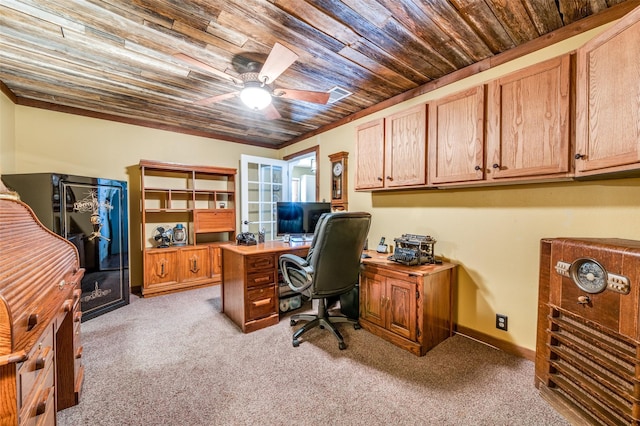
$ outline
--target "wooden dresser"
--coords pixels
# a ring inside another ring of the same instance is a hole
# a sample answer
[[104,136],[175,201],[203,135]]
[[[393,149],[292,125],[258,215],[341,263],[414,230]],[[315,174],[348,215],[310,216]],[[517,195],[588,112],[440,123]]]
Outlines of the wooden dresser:
[[56,425],[56,411],[77,404],[83,379],[82,350],[80,343],[80,282],[85,271],[80,268],[78,252],[71,243],[42,226],[29,207],[10,194],[0,184],[0,425]]

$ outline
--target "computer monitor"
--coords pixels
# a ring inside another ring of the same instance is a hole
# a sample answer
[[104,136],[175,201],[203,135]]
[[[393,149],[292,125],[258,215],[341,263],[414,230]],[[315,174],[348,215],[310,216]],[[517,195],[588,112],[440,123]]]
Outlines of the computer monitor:
[[276,230],[278,237],[286,234],[295,235],[310,235],[314,233],[317,222],[322,214],[331,212],[331,205],[327,202],[276,202]]

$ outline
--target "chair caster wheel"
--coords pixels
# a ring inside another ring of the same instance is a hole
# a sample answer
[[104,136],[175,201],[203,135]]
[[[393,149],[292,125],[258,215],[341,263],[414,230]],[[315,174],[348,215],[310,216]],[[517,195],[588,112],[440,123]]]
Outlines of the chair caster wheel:
[[343,342],[339,342],[339,349],[341,350],[345,350],[346,348],[346,344]]
[[300,344],[299,340],[295,339],[292,341],[293,347],[298,347]]
[[353,326],[355,330],[361,329],[362,328],[360,324],[359,323],[355,323]]
[[298,322],[297,320],[291,319],[290,322],[290,326],[295,326]]

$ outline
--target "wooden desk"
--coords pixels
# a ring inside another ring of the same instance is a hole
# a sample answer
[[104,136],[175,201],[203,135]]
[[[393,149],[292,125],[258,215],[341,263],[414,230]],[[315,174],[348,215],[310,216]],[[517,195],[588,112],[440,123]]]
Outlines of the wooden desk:
[[365,329],[416,355],[421,356],[453,334],[453,309],[455,285],[457,280],[456,265],[449,263],[434,265],[430,264],[414,266],[406,266],[399,263],[387,260],[388,254],[380,254],[374,251],[368,251],[371,258],[363,260],[364,268],[360,277],[360,325]]
[[222,245],[222,282],[221,287],[222,311],[246,333],[277,324],[279,319],[279,301],[278,258],[285,253],[291,253],[305,258],[311,242],[297,243],[285,243],[281,241],[269,241],[252,246],[241,246],[233,244]]
[[78,251],[72,243],[46,229],[37,219],[30,208],[10,194],[4,194],[0,183],[0,269],[0,362],[0,425],[29,425],[52,426],[56,424],[56,411],[78,404],[83,380],[82,349],[80,338],[81,313],[80,309],[81,281],[85,271],[80,266]]

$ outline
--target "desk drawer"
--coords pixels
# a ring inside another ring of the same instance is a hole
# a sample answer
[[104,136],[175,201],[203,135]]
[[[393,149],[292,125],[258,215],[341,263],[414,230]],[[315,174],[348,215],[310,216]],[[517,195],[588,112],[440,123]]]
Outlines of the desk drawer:
[[31,394],[35,392],[37,385],[41,383],[46,372],[54,370],[50,367],[54,365],[53,328],[53,324],[50,324],[43,335],[35,345],[28,358],[21,366],[19,370],[19,407],[25,405]]
[[276,280],[276,273],[274,270],[261,272],[248,274],[247,277],[246,284],[247,288],[257,287],[264,286],[271,284],[275,284]]
[[44,381],[35,386],[32,394],[20,411],[20,426],[51,426],[55,425],[55,398],[54,375],[55,369],[53,363],[50,363],[44,376]]
[[249,290],[247,294],[247,320],[249,321],[269,316],[277,312],[276,302],[275,285],[270,285],[270,286],[259,288]]
[[245,259],[247,272],[249,273],[261,270],[272,269],[277,268],[275,255],[271,254],[266,254],[264,255],[257,255],[247,256]]

